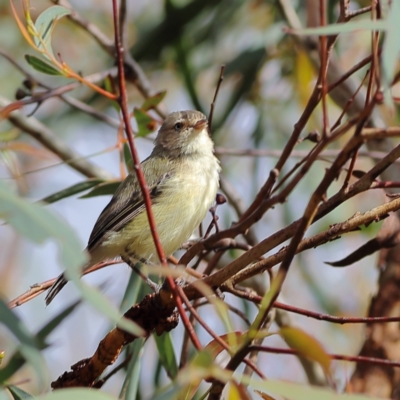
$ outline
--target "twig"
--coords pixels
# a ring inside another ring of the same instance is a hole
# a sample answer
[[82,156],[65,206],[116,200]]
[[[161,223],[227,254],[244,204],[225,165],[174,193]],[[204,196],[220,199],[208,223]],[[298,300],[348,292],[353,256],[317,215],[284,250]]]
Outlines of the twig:
[[[11,309],[19,306],[31,300],[39,295],[44,292],[51,287],[57,278],[53,278],[44,282],[32,285],[30,289],[8,303],[8,307]],[[95,265],[88,269],[83,272],[83,276],[90,273],[101,269],[111,265],[119,264],[122,262],[119,260],[115,260],[113,261],[103,262]]]
[[[52,0],[52,2],[62,5],[72,10],[72,12],[68,17],[68,18],[92,36],[104,51],[114,58],[116,54],[115,43],[103,34],[97,26],[86,20],[74,10],[73,11],[71,6],[67,0]],[[127,72],[126,78],[135,85],[144,98],[148,98],[155,94],[151,84],[139,64],[135,61],[131,55],[128,52],[124,54],[124,62]],[[159,116],[164,119],[166,115],[159,106],[153,108]]]
[[[121,110],[123,117],[125,128],[137,178],[141,189],[145,205],[150,229],[154,242],[158,257],[162,266],[168,269],[167,261],[158,235],[153,212],[152,211],[151,201],[149,192],[140,163],[136,147],[134,141],[132,128],[130,122],[130,114],[128,109],[127,94],[125,82],[124,59],[124,50],[121,43],[121,38],[118,20],[117,0],[112,0],[114,24],[115,44],[119,77],[120,101]],[[183,323],[185,327],[190,333],[194,331],[187,316],[184,311],[181,299],[175,283],[171,276],[167,274],[166,281],[171,291]],[[191,337],[194,342],[198,340],[195,334]]]
[[[278,302],[274,302],[274,308],[282,309],[283,310],[315,319],[343,325],[344,324],[358,324],[363,323],[368,324],[383,323],[396,322],[400,322],[400,317],[340,317],[327,314],[320,313],[285,304]],[[250,301],[259,302],[263,299],[261,297],[256,295],[252,297]]]
[[208,120],[209,122],[209,130],[211,134],[212,132],[212,124],[214,112],[214,110],[216,102],[220,87],[224,78],[225,65],[222,65],[220,71],[219,80],[218,80],[214,96],[213,100],[210,107],[210,111]]
[[[392,361],[384,359],[370,357],[356,356],[349,356],[329,353],[328,356],[332,358],[332,359],[345,361],[356,362],[371,363],[377,365],[382,365],[394,367],[400,367],[400,362],[396,361]],[[302,355],[299,351],[293,349],[273,348],[275,347],[253,345],[248,350],[255,350],[263,352],[273,353],[278,354],[283,354]]]

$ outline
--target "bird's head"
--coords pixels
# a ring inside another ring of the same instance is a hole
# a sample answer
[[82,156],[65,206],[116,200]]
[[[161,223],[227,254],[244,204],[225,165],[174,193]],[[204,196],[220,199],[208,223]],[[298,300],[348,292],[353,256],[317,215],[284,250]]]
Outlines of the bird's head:
[[203,113],[193,110],[180,111],[169,114],[160,128],[157,136],[155,140],[155,144],[156,148],[162,148],[164,152],[173,156],[185,155],[197,153],[209,152],[213,150],[213,145],[209,135],[207,118]]

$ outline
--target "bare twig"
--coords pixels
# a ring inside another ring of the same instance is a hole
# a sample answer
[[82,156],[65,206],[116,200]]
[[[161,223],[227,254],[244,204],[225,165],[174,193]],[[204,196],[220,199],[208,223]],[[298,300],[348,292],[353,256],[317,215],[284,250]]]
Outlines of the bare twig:
[[218,80],[214,96],[213,100],[210,107],[210,111],[208,120],[209,122],[209,130],[212,135],[212,124],[214,112],[214,110],[216,102],[220,87],[224,78],[224,75],[225,65],[222,65],[220,71],[219,80]]

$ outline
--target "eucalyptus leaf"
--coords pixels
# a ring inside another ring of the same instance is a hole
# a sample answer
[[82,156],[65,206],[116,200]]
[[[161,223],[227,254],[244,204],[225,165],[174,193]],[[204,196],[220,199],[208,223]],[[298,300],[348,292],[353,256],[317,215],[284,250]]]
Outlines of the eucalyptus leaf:
[[35,398],[41,400],[69,400],[73,399],[96,400],[115,400],[114,397],[104,392],[87,388],[69,388],[65,389],[62,389],[51,392]]
[[57,69],[51,65],[39,58],[35,56],[31,55],[25,55],[25,58],[28,63],[36,70],[45,74],[50,75],[63,75],[62,72]]
[[141,369],[141,357],[142,357],[145,340],[141,338],[132,343],[128,347],[128,351],[131,356],[131,360],[129,361],[124,382],[119,396],[120,399],[129,400],[133,400],[137,399],[137,395],[139,386],[140,373]]
[[34,397],[30,394],[24,391],[16,386],[12,385],[8,386],[7,387],[7,388],[10,392],[14,400],[18,400],[33,399]]
[[46,240],[51,239],[55,239],[59,244],[61,260],[65,267],[72,265],[76,266],[83,265],[86,259],[85,254],[81,251],[82,247],[74,231],[57,216],[37,203],[31,203],[16,195],[9,186],[0,181],[0,217],[10,224],[21,234],[27,238],[37,243],[42,243]]
[[[57,315],[49,322],[42,328],[38,331],[35,337],[38,341],[38,348],[43,349],[47,347],[45,340],[50,333],[69,315],[73,312],[72,311],[81,303],[78,301],[72,304],[62,311]],[[26,361],[22,354],[20,350],[17,350],[11,357],[7,364],[4,368],[0,369],[0,382],[4,382],[10,378],[24,365]]]
[[59,5],[55,5],[48,8],[41,13],[38,17],[35,22],[35,26],[36,30],[40,37],[35,37],[34,41],[37,47],[41,50],[43,50],[53,56],[53,53],[51,45],[51,35],[55,25],[58,20],[65,16],[70,14],[72,12],[70,10],[64,7]]
[[171,337],[169,332],[165,332],[160,336],[153,334],[154,339],[156,343],[160,359],[163,366],[167,374],[171,380],[175,379],[177,375],[178,371],[178,367],[174,351],[174,347],[172,343]]
[[140,109],[136,108],[134,110],[134,116],[136,120],[138,127],[138,132],[136,136],[139,137],[143,137],[154,131],[153,124],[153,119],[145,112]]
[[140,108],[141,110],[146,111],[147,111],[154,108],[159,105],[164,98],[166,94],[166,91],[163,91],[158,93],[146,99]]
[[287,381],[267,380],[256,380],[252,379],[249,385],[250,387],[271,393],[277,395],[283,396],[286,400],[378,400],[378,398],[374,397],[355,394],[339,394],[330,389],[323,389],[323,388],[300,384]]
[[136,274],[132,269],[131,273],[126,290],[125,291],[123,298],[121,302],[120,309],[121,313],[125,313],[134,304],[135,304],[138,298],[143,281],[142,280],[137,273]]
[[382,52],[382,75],[385,93],[384,98],[386,103],[389,104],[393,103],[390,91],[390,87],[394,77],[399,54],[400,54],[400,42],[399,38],[400,34],[400,27],[399,23],[400,19],[400,1],[393,1],[386,21],[387,23],[387,30]]
[[128,171],[129,172],[131,172],[133,169],[133,160],[131,152],[129,147],[127,143],[125,143],[123,147],[123,151],[125,164]]
[[353,22],[339,23],[318,27],[313,28],[295,29],[290,31],[291,34],[303,36],[308,35],[316,35],[320,36],[325,35],[334,35],[346,33],[351,33],[358,30],[366,30],[383,31],[387,30],[387,22],[383,20],[371,20],[367,20],[355,21]]
[[109,182],[101,183],[86,194],[79,197],[82,199],[106,195],[113,195],[121,183],[121,181],[117,181],[113,182]]
[[28,330],[22,322],[7,306],[4,301],[0,300],[0,323],[3,323],[18,340],[22,343],[35,348],[39,348],[39,342]]
[[49,204],[74,195],[80,193],[93,187],[105,181],[99,179],[88,179],[90,180],[83,181],[57,192],[42,199],[41,202]]

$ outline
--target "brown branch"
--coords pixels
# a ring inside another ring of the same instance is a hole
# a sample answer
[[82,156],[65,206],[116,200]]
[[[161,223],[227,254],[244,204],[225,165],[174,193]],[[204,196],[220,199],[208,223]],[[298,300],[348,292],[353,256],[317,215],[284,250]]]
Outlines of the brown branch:
[[[369,363],[377,365],[382,365],[394,367],[400,367],[400,362],[396,361],[392,361],[384,359],[371,357],[353,356],[349,356],[345,355],[328,353],[329,357],[335,360],[340,360],[345,361],[356,362]],[[267,346],[252,345],[249,349],[251,351],[255,350],[265,352],[279,354],[304,355],[298,351],[291,349],[276,348]]]
[[[117,359],[124,346],[136,339],[136,337],[117,328],[115,328],[105,336],[105,337],[100,343],[93,356],[90,358],[82,360],[70,367],[72,371],[66,372],[55,381],[51,385],[53,389],[72,387],[93,387],[97,379],[107,367],[113,364]],[[168,332],[176,327],[179,321],[177,312],[174,312],[175,305],[171,301],[168,306],[163,298],[166,294],[162,289],[159,293],[147,295],[142,301],[131,308],[124,315],[125,318],[134,321],[142,327],[148,336],[154,331],[159,335],[164,332]]]
[[[358,324],[362,323],[369,324],[388,323],[393,322],[400,322],[400,317],[342,317],[316,312],[290,305],[285,304],[278,302],[274,302],[274,308],[280,309],[300,315],[319,320],[343,325],[344,324]],[[262,299],[261,296],[256,295],[252,295],[250,299],[248,299],[257,303],[261,302]],[[244,299],[248,297],[243,296]]]
[[[19,306],[31,300],[44,292],[50,288],[56,280],[58,278],[54,278],[43,282],[32,285],[30,289],[8,303],[8,307],[11,309]],[[88,269],[83,272],[83,275],[85,275],[95,271],[99,270],[108,266],[117,264],[121,263],[121,260],[115,260],[113,261],[103,262],[95,265]]]

